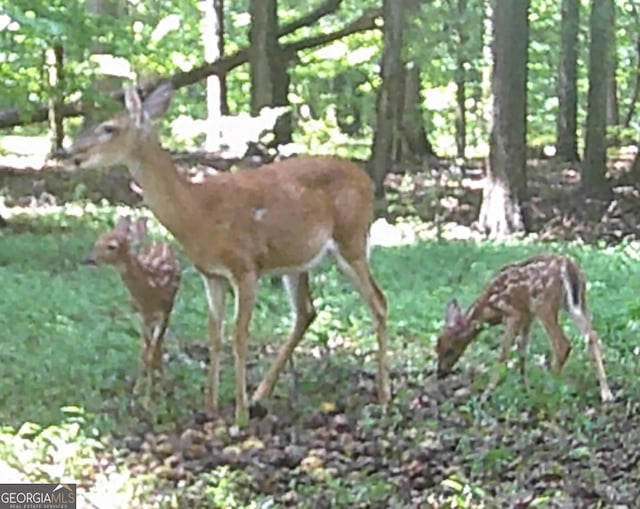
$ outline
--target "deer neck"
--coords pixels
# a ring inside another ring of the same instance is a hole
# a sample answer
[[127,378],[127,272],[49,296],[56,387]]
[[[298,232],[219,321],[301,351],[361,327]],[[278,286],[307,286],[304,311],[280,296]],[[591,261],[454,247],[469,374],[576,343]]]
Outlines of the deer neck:
[[140,144],[135,156],[128,163],[129,173],[143,189],[144,201],[161,223],[176,236],[192,208],[192,202],[189,198],[188,188],[190,184],[180,175],[174,165],[169,152],[163,149],[157,139],[152,139]]
[[131,254],[118,266],[118,270],[123,281],[133,296],[137,287],[141,281],[146,281],[146,274],[140,262],[136,256]]
[[487,297],[483,295],[472,304],[468,309],[465,315],[472,324],[475,336],[477,336],[483,328],[496,325],[502,321],[502,315],[497,310],[490,305]]

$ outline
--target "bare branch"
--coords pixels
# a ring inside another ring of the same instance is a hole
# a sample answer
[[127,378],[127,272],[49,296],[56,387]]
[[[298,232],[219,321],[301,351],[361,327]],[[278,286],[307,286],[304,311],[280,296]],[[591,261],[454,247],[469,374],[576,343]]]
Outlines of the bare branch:
[[343,0],[327,0],[326,2],[318,6],[317,8],[306,15],[294,21],[279,28],[278,37],[290,34],[303,27],[312,25],[321,18],[337,11]]

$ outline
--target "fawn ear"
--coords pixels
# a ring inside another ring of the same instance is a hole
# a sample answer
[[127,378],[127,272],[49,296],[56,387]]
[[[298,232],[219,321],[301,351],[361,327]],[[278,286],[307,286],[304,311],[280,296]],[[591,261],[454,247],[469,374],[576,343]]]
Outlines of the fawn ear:
[[458,299],[453,299],[448,302],[445,311],[445,326],[450,327],[459,326],[463,318],[461,309],[457,300]]
[[127,234],[128,234],[129,231],[131,226],[131,220],[129,216],[120,216],[117,220],[115,225],[114,230]]
[[147,234],[147,218],[141,217],[136,220],[135,223],[131,225],[129,233],[129,239],[132,244],[138,245],[143,241]]

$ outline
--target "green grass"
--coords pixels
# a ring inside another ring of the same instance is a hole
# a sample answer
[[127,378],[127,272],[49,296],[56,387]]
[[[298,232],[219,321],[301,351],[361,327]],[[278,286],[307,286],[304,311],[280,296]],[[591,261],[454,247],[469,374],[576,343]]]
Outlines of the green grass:
[[[0,458],[32,479],[82,476],[92,473],[85,460],[95,455],[99,444],[108,449],[110,436],[124,436],[141,426],[130,389],[137,371],[139,349],[137,320],[114,270],[85,266],[80,263],[96,235],[109,221],[112,210],[92,210],[92,214],[79,218],[41,218],[21,229],[36,233],[0,232],[0,342],[0,426]],[[395,248],[375,248],[372,257],[374,272],[390,301],[391,359],[395,369],[415,373],[420,384],[434,367],[434,340],[442,324],[445,301],[456,296],[466,307],[501,264],[544,250],[567,252],[579,259],[589,278],[589,302],[602,338],[606,367],[613,388],[630,401],[637,401],[640,381],[638,330],[640,326],[640,264],[631,246],[602,249],[581,246],[458,242],[454,243],[425,243]],[[336,397],[333,387],[360,371],[375,372],[375,364],[369,353],[376,349],[372,324],[359,298],[329,263],[313,274],[313,293],[319,316],[300,348],[300,357],[316,348],[331,350],[327,365],[309,358],[300,367],[301,415]],[[457,409],[475,422],[484,411],[490,419],[514,417],[531,407],[575,433],[588,433],[594,422],[583,410],[598,405],[598,387],[584,344],[566,324],[575,346],[561,381],[554,380],[533,359],[549,353],[548,340],[539,327],[535,327],[529,364],[531,388],[523,390],[516,375],[508,372],[488,407],[480,407],[473,397]],[[252,324],[252,352],[259,362],[251,371],[251,383],[255,385],[268,359],[256,353],[262,345],[279,346],[291,324],[283,290],[267,280],[263,282]],[[200,279],[183,258],[186,269],[167,341],[169,351],[193,342],[206,344],[206,305]],[[168,429],[202,407],[205,371],[197,367],[171,362],[172,396],[160,405],[152,423],[159,429]],[[468,349],[459,366],[462,370],[481,372],[475,383],[481,386],[496,357],[500,337],[496,329],[483,335]],[[48,454],[52,440],[41,440],[44,432],[58,436],[57,440],[78,446],[67,466],[54,475],[34,466],[54,462]],[[329,478],[322,485],[335,488],[334,507],[347,507],[367,499],[367,485],[350,486],[344,478]],[[509,451],[497,448],[485,453],[470,451],[476,470],[495,468],[514,460]],[[233,365],[230,341],[226,341],[222,375],[222,406],[233,406]],[[454,496],[476,500],[483,493],[480,488],[465,486],[452,477],[449,483]],[[373,477],[370,495],[389,491],[388,480]],[[397,379],[393,384],[398,401],[410,397],[409,390]],[[290,386],[282,380],[275,392],[283,398],[289,397]],[[210,496],[219,498],[225,491],[221,487]]]

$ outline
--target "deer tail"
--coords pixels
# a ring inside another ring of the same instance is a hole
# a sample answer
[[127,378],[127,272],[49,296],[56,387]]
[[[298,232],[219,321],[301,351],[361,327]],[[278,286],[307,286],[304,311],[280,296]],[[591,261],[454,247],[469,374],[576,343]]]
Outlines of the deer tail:
[[562,267],[562,279],[564,287],[567,309],[572,312],[584,312],[584,290],[585,282],[580,270],[572,260],[567,260]]

